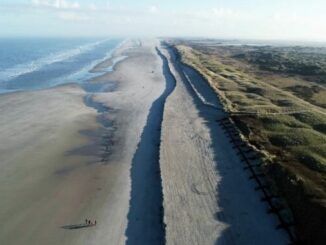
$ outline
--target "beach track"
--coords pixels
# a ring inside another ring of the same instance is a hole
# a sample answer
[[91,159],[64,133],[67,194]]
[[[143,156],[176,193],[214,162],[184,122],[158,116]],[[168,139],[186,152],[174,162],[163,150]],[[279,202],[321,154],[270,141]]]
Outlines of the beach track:
[[164,222],[166,226],[166,244],[220,244],[224,245],[233,244],[287,244],[288,240],[285,232],[276,229],[277,221],[273,216],[266,214],[267,206],[260,201],[259,193],[255,189],[254,183],[249,180],[249,175],[243,170],[244,166],[224,131],[217,121],[227,116],[222,107],[216,94],[196,71],[180,62],[178,55],[173,48],[165,47],[162,52],[167,58],[172,76],[176,79],[176,88],[166,101],[162,126],[160,160],[163,188],[164,206]]

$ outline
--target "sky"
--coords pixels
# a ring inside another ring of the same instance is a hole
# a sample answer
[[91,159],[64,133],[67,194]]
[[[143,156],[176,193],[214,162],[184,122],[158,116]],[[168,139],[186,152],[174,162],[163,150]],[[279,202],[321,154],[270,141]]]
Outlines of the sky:
[[146,36],[196,37],[239,39],[265,39],[288,40],[326,41],[326,0],[159,0],[35,0],[0,0],[0,36],[27,36],[58,37],[93,36],[135,36],[139,37]]

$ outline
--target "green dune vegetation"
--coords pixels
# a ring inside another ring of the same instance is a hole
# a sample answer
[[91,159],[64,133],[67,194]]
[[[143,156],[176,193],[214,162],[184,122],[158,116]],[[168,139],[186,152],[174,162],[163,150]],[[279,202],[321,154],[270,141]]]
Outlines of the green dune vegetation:
[[272,180],[281,195],[287,202],[293,213],[296,223],[297,233],[302,240],[321,242],[322,234],[326,229],[326,106],[326,48],[261,46],[227,46],[217,45],[213,41],[204,43],[188,41],[173,41],[181,56],[182,62],[198,70],[220,97],[226,110],[229,112],[245,139],[262,153],[264,160],[264,169],[266,173]]

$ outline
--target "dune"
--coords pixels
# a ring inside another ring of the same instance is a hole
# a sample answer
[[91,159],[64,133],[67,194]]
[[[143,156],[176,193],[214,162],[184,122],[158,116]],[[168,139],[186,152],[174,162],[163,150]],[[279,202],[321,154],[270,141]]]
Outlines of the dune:
[[249,176],[243,169],[243,165],[221,127],[216,121],[226,116],[222,106],[212,90],[196,71],[182,65],[177,59],[173,50],[165,49],[164,53],[169,63],[169,74],[176,79],[176,88],[166,102],[162,126],[162,137],[160,159],[163,186],[164,206],[164,221],[166,225],[166,238],[167,244],[288,244],[286,232],[275,229],[277,223],[276,218],[266,213],[267,207],[262,203],[253,183],[249,181]]

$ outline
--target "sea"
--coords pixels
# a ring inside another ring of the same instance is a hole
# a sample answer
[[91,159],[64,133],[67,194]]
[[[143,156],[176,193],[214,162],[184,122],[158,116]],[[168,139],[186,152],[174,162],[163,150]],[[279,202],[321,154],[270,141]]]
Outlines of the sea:
[[[101,62],[111,57],[114,50],[122,43],[123,39],[111,38],[19,38],[2,38],[0,41],[0,93],[5,93],[18,91],[44,89],[67,83],[78,83],[86,86],[88,81],[93,77],[99,75],[89,72],[92,68]],[[121,57],[116,60],[117,63]]]

